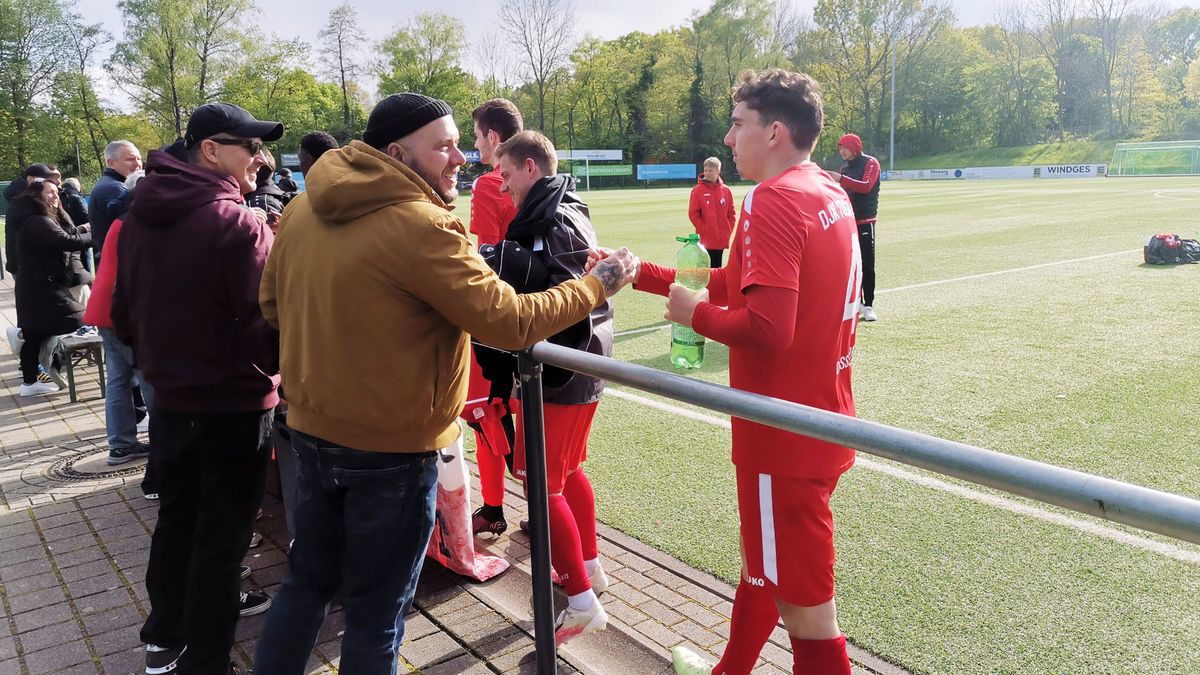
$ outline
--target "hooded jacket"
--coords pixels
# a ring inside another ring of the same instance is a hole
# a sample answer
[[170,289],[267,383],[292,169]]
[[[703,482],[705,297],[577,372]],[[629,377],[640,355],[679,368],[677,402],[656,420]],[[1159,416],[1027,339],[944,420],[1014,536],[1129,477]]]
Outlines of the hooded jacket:
[[268,181],[265,185],[257,187],[255,191],[246,196],[246,202],[248,206],[261,208],[268,213],[282,214],[284,208],[291,198],[272,182]]
[[169,410],[193,412],[248,412],[268,410],[278,404],[278,333],[264,319],[258,303],[258,287],[274,235],[243,206],[240,185],[233,177],[186,163],[166,151],[152,151],[122,228],[118,244],[119,263],[111,313],[116,334],[133,348],[136,361],[155,390],[156,405]]
[[307,191],[291,201],[279,225],[277,240],[262,280],[261,301],[265,317],[281,330],[281,371],[289,405],[289,425],[300,431],[354,449],[382,452],[423,452],[448,446],[460,433],[456,420],[465,403],[468,375],[468,333],[483,342],[505,349],[522,349],[577,322],[606,301],[602,283],[593,276],[566,282],[546,292],[519,296],[486,265],[448,205],[413,170],[358,140],[326,153],[310,172]]
[[736,214],[731,191],[720,178],[714,183],[707,183],[701,175],[691,193],[689,204],[689,218],[700,237],[701,245],[708,250],[724,250],[729,248],[731,234],[736,225]]
[[[538,292],[582,276],[590,249],[597,247],[597,238],[589,217],[589,208],[574,191],[575,183],[570,176],[556,175],[542,178],[535,182],[507,230],[501,249],[506,255],[487,255],[489,264],[520,293]],[[606,301],[592,310],[587,318],[550,337],[549,342],[599,355],[611,356],[613,343],[613,312],[611,304]],[[604,388],[603,380],[547,365],[545,369],[543,398],[546,402],[564,405],[592,403],[599,400]],[[484,348],[477,350],[477,358],[487,377],[511,378],[513,357]],[[503,383],[492,392],[504,390]],[[506,246],[511,241],[518,246]]]

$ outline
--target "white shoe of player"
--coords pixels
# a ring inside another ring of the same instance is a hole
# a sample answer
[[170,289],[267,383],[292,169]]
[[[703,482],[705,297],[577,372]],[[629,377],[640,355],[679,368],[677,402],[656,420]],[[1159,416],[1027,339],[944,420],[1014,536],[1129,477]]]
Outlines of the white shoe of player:
[[865,305],[860,308],[860,314],[863,321],[872,322],[877,321],[877,315],[871,306]]
[[560,614],[557,619],[555,629],[556,643],[560,645],[581,635],[603,630],[607,627],[608,616],[598,599],[593,601],[592,606],[585,610],[576,610],[568,605]]

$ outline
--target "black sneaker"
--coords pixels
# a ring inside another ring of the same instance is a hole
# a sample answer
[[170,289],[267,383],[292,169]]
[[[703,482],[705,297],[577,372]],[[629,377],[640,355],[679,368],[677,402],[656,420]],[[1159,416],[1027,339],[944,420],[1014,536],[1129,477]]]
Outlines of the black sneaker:
[[186,650],[186,646],[178,648],[170,648],[162,647],[152,644],[147,644],[145,674],[150,675],[161,675],[172,672],[177,668],[180,657]]
[[262,591],[253,591],[249,592],[241,592],[240,599],[240,607],[239,612],[240,616],[250,616],[259,614],[268,610],[272,603],[272,598]]
[[495,517],[488,510],[488,506],[478,508],[473,514],[472,525],[474,535],[489,534],[497,538],[506,531],[508,526],[507,522],[503,516]]
[[150,451],[150,445],[138,442],[135,446],[127,448],[110,448],[107,464],[111,466],[119,465],[137,459],[147,457]]
[[240,566],[240,579],[243,580],[247,579],[251,575],[252,569],[248,566],[244,566]]

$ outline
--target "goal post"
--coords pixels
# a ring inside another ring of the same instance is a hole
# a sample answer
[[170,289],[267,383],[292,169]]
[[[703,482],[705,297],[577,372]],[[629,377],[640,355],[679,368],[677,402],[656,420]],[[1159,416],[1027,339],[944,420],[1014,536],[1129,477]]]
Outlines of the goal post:
[[1117,143],[1108,169],[1108,176],[1175,176],[1200,175],[1200,140],[1127,143]]

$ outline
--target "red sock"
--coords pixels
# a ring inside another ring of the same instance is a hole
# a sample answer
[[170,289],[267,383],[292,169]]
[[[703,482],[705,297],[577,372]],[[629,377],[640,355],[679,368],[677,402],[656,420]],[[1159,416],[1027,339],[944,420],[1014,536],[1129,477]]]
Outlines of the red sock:
[[847,653],[845,636],[841,635],[837,638],[821,640],[804,640],[793,637],[790,639],[794,657],[793,675],[851,675],[851,668]]
[[476,432],[476,455],[480,476],[481,491],[484,503],[490,506],[502,506],[504,502],[504,474],[506,466],[504,456],[495,452],[489,445],[489,439],[484,434],[495,433],[490,429],[484,427],[486,433]]
[[567,502],[562,494],[550,495],[548,500],[551,541],[551,560],[554,568],[562,581],[567,594],[571,596],[586,592],[591,586],[585,570],[580,544],[580,538],[575,519]]
[[713,675],[748,675],[752,670],[762,649],[779,621],[779,612],[772,595],[761,589],[750,585],[743,578],[736,591],[730,629],[730,637],[721,660],[713,669]]
[[595,510],[595,500],[592,485],[581,467],[566,478],[563,495],[569,505],[575,520],[580,539],[583,560],[592,560],[598,557]]

